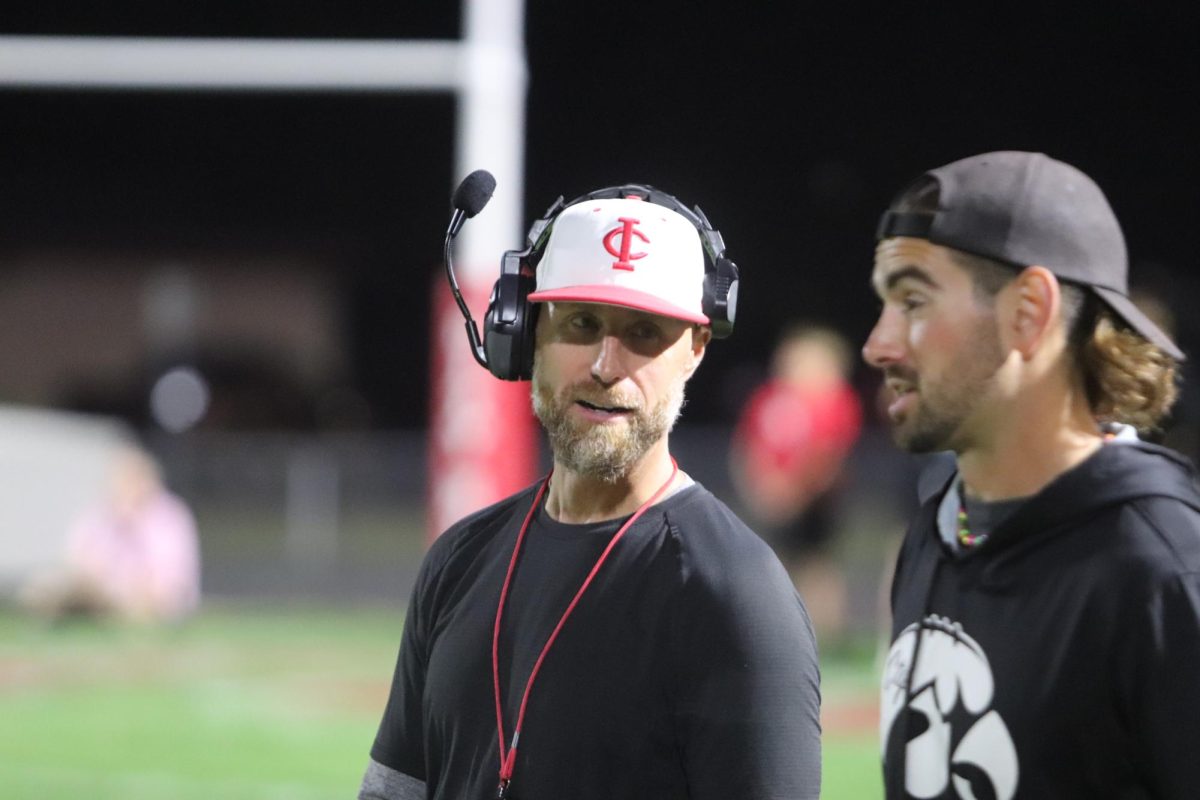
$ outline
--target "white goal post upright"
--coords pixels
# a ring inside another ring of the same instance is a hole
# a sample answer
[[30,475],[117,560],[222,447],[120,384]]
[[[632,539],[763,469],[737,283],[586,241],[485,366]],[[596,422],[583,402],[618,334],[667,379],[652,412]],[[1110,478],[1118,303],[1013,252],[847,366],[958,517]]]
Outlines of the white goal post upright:
[[[484,211],[465,224],[457,238],[456,263],[458,279],[465,298],[480,325],[493,282],[498,278],[502,250],[521,247],[524,233],[522,225],[526,86],[523,0],[475,0],[464,5],[464,49],[461,87],[458,94],[457,181],[475,169],[487,169],[498,179],[495,194]],[[501,382],[479,367],[469,349],[461,316],[444,284],[435,282],[431,299],[434,322],[431,358],[430,433],[427,531],[431,538],[460,518],[528,485],[536,466],[536,432],[530,408],[528,383]]]
[[[523,174],[527,71],[524,50],[524,0],[463,0],[463,38],[459,40],[328,40],[224,39],[0,35],[0,87],[85,91],[90,90],[388,92],[455,92],[457,101],[454,183],[478,167],[494,172],[499,185],[488,209],[464,227],[457,244],[460,283],[475,315],[481,318],[503,249],[519,246],[522,240]],[[526,384],[507,384],[494,379],[472,359],[460,319],[438,268],[432,293],[433,305],[428,526],[434,534],[456,519],[530,482],[534,468],[536,444]],[[441,231],[412,232],[438,242]],[[448,198],[452,184],[432,193]]]

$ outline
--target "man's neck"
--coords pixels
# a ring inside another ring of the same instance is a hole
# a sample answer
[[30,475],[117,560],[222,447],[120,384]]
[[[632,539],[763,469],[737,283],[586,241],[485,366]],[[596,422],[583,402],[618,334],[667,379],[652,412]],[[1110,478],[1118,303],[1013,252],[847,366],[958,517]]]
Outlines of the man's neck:
[[[562,465],[557,459],[546,500],[546,512],[556,521],[572,524],[584,524],[615,519],[630,515],[655,494],[671,477],[674,468],[664,439],[654,447],[623,477],[611,482],[592,476],[579,474]],[[681,471],[676,474],[668,491],[687,479]]]
[[972,497],[989,502],[1034,495],[1060,475],[1087,459],[1103,444],[1103,438],[1085,402],[1068,396],[1055,403],[1035,399],[1008,410],[993,427],[987,441],[957,453],[958,465],[966,490]]

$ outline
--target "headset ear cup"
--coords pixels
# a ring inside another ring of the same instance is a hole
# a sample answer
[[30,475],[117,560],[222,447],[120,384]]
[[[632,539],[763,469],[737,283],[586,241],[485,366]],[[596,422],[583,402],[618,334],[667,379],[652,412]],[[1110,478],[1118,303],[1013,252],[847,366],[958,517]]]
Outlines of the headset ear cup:
[[530,379],[532,370],[533,346],[533,328],[528,297],[533,288],[534,280],[532,276],[516,272],[502,274],[494,286],[484,323],[484,346],[489,370],[496,378],[513,381]]
[[712,269],[706,272],[703,285],[703,311],[709,318],[714,338],[725,338],[731,335],[736,317],[739,278],[736,265],[730,260],[722,256],[717,258]]
[[504,380],[514,380],[513,373],[516,367],[513,350],[518,338],[513,333],[520,323],[515,302],[515,293],[512,285],[517,275],[501,275],[494,286],[484,325],[484,346],[489,371],[497,378]]
[[532,377],[534,357],[536,346],[536,325],[540,307],[539,303],[528,302],[528,296],[533,290],[535,282],[531,279],[527,279],[529,284],[522,296],[523,310],[522,317],[523,321],[520,340],[520,359],[518,363],[521,370],[514,380],[530,380]]
[[503,335],[498,329],[497,317],[499,305],[498,301],[504,276],[500,277],[493,286],[483,324],[483,342],[487,368],[493,376],[503,379],[508,367],[507,363],[500,363],[505,358],[507,351],[503,341]]

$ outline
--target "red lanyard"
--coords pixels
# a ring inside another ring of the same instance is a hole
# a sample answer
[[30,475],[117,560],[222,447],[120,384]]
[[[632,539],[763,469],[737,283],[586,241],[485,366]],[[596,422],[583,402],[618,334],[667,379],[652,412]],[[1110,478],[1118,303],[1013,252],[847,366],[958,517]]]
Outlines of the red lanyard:
[[513,733],[511,745],[506,750],[502,711],[498,651],[503,610],[523,540],[538,506],[548,487],[551,475],[547,476],[538,491],[518,535],[500,596],[494,628],[492,648],[493,679],[499,746],[500,764],[498,798],[506,798],[514,769],[516,753],[527,704],[534,681],[550,649],[568,618],[617,543],[638,518],[656,502],[673,481],[678,471],[677,463],[672,459],[672,472],[666,482],[617,530],[583,582],[550,635],[534,665],[525,687]]

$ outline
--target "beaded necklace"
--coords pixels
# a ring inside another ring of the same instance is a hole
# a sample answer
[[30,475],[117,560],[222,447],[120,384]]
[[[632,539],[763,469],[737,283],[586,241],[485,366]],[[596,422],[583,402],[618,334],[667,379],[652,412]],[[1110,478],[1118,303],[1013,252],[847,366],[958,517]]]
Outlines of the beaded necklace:
[[965,505],[965,500],[960,499],[957,517],[957,537],[962,547],[968,549],[979,545],[986,541],[988,537],[988,533],[973,534],[970,530],[968,523],[968,517]]

